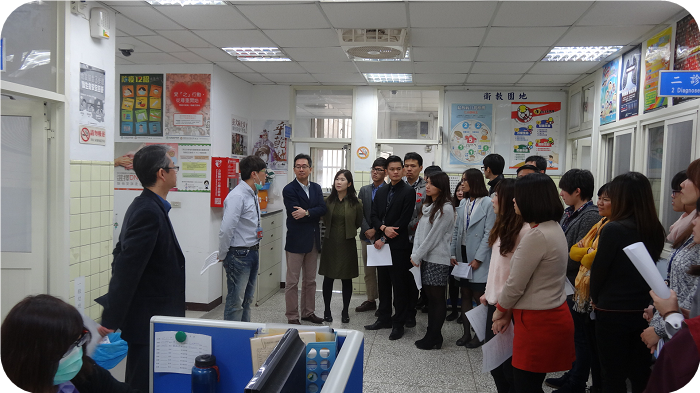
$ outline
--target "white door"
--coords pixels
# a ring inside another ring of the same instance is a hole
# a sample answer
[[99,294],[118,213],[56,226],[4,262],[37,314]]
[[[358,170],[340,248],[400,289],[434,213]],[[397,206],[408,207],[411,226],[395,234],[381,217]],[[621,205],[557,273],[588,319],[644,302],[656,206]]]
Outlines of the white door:
[[2,98],[1,134],[1,235],[1,312],[3,318],[16,303],[29,294],[47,293],[47,135],[44,129],[44,107],[42,102],[25,99],[11,100]]

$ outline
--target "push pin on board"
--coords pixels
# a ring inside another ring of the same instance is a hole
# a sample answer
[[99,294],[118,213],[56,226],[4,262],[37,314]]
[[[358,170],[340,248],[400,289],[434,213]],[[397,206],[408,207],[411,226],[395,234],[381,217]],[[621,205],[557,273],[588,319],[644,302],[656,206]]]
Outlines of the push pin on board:
[[182,331],[178,331],[175,335],[175,339],[180,343],[183,343],[187,338],[187,337],[186,333]]

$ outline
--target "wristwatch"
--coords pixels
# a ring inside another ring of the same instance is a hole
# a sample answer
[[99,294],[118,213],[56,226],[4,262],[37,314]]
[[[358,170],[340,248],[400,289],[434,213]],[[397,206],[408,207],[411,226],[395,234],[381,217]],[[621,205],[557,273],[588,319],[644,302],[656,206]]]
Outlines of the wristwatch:
[[308,217],[309,217],[309,211],[307,210],[305,210],[305,216]]
[[384,236],[383,235],[380,239],[382,242],[386,244],[386,237]]

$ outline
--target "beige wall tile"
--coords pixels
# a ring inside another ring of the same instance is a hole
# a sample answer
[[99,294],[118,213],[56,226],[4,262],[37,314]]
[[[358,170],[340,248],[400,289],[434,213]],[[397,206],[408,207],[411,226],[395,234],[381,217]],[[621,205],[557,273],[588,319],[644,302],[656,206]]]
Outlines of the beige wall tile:
[[70,200],[70,214],[79,214],[81,209],[81,202],[80,198],[73,198],[71,199]]
[[110,200],[108,195],[104,195],[100,197],[101,204],[100,202],[100,211],[106,211],[110,210],[109,207],[109,202]]
[[90,229],[83,229],[80,231],[81,239],[81,246],[85,246],[91,244]]
[[69,265],[73,265],[80,262],[80,248],[78,247],[72,247],[69,252]]
[[[92,244],[99,243],[101,240],[101,229],[99,228],[93,228],[89,231],[91,231],[91,242]],[[91,255],[92,259],[93,258],[97,257],[95,255]]]
[[90,228],[91,224],[90,215],[89,213],[85,213],[80,215],[80,228],[82,229],[86,229]]
[[112,167],[108,165],[102,165],[100,169],[101,174],[100,175],[100,179],[103,181],[109,180],[110,178],[110,171],[114,172],[113,171],[113,167]]
[[106,286],[110,283],[109,282],[108,276],[106,271],[102,271],[104,272],[99,273],[100,281],[100,287],[105,286]]
[[96,228],[100,227],[100,225],[101,215],[99,211],[97,212],[90,213],[91,217],[91,228]]
[[89,245],[85,245],[80,247],[80,261],[82,262],[89,261],[90,259],[90,247]]
[[81,244],[81,238],[80,233],[79,231],[75,231],[70,233],[70,247],[79,247]]
[[75,283],[73,279],[69,284],[69,294],[73,294],[75,293],[75,289],[74,287]]
[[100,252],[100,243],[95,243],[90,245],[90,251],[91,259],[94,258],[98,258],[101,256],[102,256]]
[[101,182],[96,180],[94,180],[90,182],[91,186],[91,196],[95,197],[99,197],[100,196],[101,188]]
[[90,275],[90,262],[89,260],[80,263],[80,276],[86,276],[86,277]]
[[81,186],[81,197],[85,198],[86,197],[90,197],[91,195],[91,189],[90,182],[88,181],[82,181],[80,182]]
[[81,226],[81,219],[80,215],[76,214],[71,214],[69,218],[69,230],[71,231],[75,231],[80,230]]
[[89,197],[81,197],[80,200],[80,207],[81,213],[90,213],[91,211],[91,202]]
[[104,256],[109,254],[110,253],[111,243],[110,241],[104,241],[100,242],[100,256]]
[[109,268],[109,259],[107,256],[103,256],[99,258],[100,262],[100,271],[102,272],[106,272]]
[[[101,218],[100,219],[100,226],[109,226],[110,224],[110,212],[106,209],[103,208],[101,212],[100,213]],[[107,208],[109,205],[109,199],[110,198],[106,197],[107,202]],[[104,207],[104,203],[105,199],[102,199],[102,203]]]
[[90,275],[86,275],[88,276],[85,276],[85,290],[88,294],[91,289],[91,282],[92,280]]
[[114,180],[114,170],[111,166],[109,172],[109,180],[112,181]]
[[[78,277],[80,276],[80,264],[74,264],[69,267],[70,273],[70,280],[74,280]],[[71,291],[71,294],[73,294],[73,291]]]
[[77,181],[71,181],[70,184],[70,198],[79,198],[81,195],[81,182]]
[[[101,287],[99,290],[99,296],[103,296],[107,293],[108,287],[104,286],[106,287]],[[108,275],[109,277],[109,274]]]
[[[95,275],[96,274],[100,273],[100,261],[99,256],[98,258],[92,259],[91,262],[91,274]],[[97,287],[97,286],[98,285],[94,286]]]
[[105,180],[101,181],[100,182],[100,195],[103,196],[109,196],[110,194],[110,188],[113,188],[113,183],[109,181],[103,181]]
[[81,181],[87,181],[91,180],[92,176],[91,177],[92,173],[91,166],[89,165],[82,165],[80,166],[81,170]]
[[99,196],[94,196],[90,198],[91,200],[91,212],[98,212],[102,210],[101,207],[101,201]]
[[80,181],[81,177],[81,169],[80,165],[75,164],[71,164],[70,167],[70,180],[71,182],[76,181]]
[[91,167],[91,180],[93,181],[98,180],[102,180],[101,177],[101,166],[93,165]]
[[113,202],[114,197],[112,196],[110,196],[110,201],[109,210],[113,210],[114,203]]

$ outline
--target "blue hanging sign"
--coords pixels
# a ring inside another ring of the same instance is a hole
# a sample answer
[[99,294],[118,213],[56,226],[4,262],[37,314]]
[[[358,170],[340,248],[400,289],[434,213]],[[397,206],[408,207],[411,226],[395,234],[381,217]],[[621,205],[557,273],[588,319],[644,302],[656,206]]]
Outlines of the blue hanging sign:
[[680,71],[662,70],[659,74],[659,85],[658,96],[667,97],[700,97],[700,70],[686,70]]
[[0,72],[4,72],[5,70],[5,38],[0,38]]

